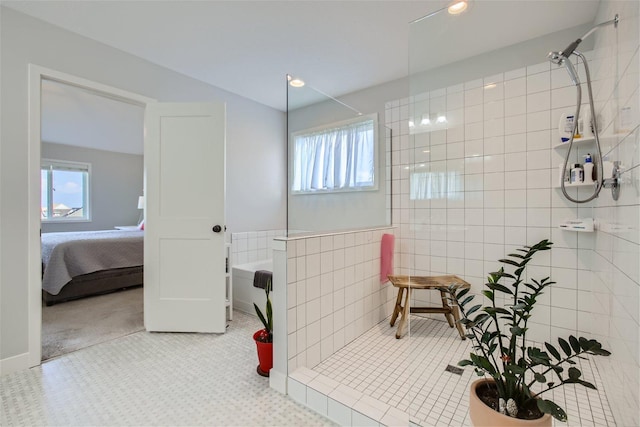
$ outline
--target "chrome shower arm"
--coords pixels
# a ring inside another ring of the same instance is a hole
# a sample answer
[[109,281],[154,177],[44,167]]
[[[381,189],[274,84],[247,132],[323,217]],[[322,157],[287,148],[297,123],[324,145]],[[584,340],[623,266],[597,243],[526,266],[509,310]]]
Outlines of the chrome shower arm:
[[577,39],[569,45],[560,53],[563,57],[568,59],[574,52],[580,43],[588,37],[599,28],[613,24],[617,28],[618,23],[619,21],[619,17],[617,13],[614,18],[614,19],[600,23],[591,28],[590,30],[581,37]]

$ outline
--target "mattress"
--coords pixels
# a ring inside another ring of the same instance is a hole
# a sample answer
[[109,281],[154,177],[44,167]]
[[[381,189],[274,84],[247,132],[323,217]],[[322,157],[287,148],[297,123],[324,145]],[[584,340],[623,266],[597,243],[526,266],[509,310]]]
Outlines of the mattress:
[[45,233],[41,235],[42,245],[43,278],[42,283],[43,290],[53,295],[57,295],[67,283],[75,277],[101,271],[141,266],[143,265],[143,253],[144,231],[103,230],[99,231],[60,233]]

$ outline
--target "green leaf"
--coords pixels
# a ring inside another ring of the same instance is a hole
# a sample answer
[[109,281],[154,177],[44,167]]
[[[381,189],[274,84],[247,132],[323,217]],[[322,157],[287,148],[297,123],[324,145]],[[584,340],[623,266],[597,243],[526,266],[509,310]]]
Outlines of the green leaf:
[[559,341],[560,346],[564,352],[567,356],[571,356],[572,353],[571,348],[568,342],[562,338],[558,338],[558,343]]
[[586,387],[591,389],[596,390],[596,388],[593,384],[586,381],[580,380],[578,380],[578,383]]
[[510,257],[513,257],[523,259],[525,258],[525,256],[518,254],[512,253],[507,255]]
[[513,335],[518,336],[522,336],[524,333],[525,331],[526,330],[520,327],[516,326],[511,328],[510,327],[510,331]]
[[456,299],[464,298],[464,296],[468,294],[471,290],[471,288],[463,288],[461,291],[456,294]]
[[465,314],[467,317],[475,312],[482,307],[480,304],[479,304],[470,308]]
[[537,381],[541,383],[545,383],[546,381],[546,377],[540,373],[535,373],[535,376],[534,374],[536,381]]
[[457,304],[461,307],[463,307],[474,298],[474,295],[470,295],[466,297],[461,301]]
[[567,416],[564,410],[559,406],[553,402],[549,400],[541,399],[537,399],[537,405],[540,410],[544,413],[550,414],[559,421],[566,422]]
[[268,326],[268,332],[271,332],[273,328],[273,313],[271,300],[268,297],[266,305],[266,314]]
[[475,365],[491,374],[495,374],[496,372],[495,368],[492,366],[490,362],[486,357],[471,353],[471,359]]
[[494,293],[492,291],[488,290],[484,290],[483,289],[482,294],[491,301],[495,300],[494,299]]
[[506,293],[510,295],[513,295],[513,292],[508,288],[500,284],[494,283],[496,284],[488,284],[487,286],[494,291],[497,290],[501,292]]
[[500,259],[499,262],[511,265],[516,267],[520,267],[520,263],[517,262],[509,259]]
[[466,366],[473,365],[473,363],[472,361],[467,359],[464,359],[458,362],[458,366]]
[[265,329],[267,329],[267,333],[268,332],[270,331],[268,323],[259,307],[254,303],[254,307],[257,315],[262,323]]
[[525,373],[525,368],[514,364],[508,364],[505,368],[517,375],[521,375]]
[[545,343],[545,346],[549,352],[550,353],[554,356],[553,357],[560,361],[561,357],[561,356],[557,349],[552,345],[548,343]]
[[581,352],[581,347],[578,340],[575,336],[571,335],[569,338],[569,341],[575,353],[577,353]]
[[580,370],[574,367],[570,367],[568,370],[568,374],[570,379],[576,381],[574,380],[578,380],[581,375],[582,375]]

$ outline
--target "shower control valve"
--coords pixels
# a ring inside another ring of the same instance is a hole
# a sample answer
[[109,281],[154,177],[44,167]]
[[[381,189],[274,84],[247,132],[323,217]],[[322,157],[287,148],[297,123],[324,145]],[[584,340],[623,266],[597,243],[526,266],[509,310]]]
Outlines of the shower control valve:
[[604,179],[603,184],[603,188],[611,188],[613,200],[618,200],[620,191],[620,185],[621,165],[621,161],[614,161],[614,166],[612,172],[612,177]]

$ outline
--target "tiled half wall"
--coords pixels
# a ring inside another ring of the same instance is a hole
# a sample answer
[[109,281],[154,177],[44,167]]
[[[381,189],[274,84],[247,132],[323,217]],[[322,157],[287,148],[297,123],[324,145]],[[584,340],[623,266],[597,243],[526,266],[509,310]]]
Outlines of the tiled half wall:
[[391,228],[373,230],[344,232],[327,235],[284,239],[280,240],[286,247],[286,310],[287,364],[288,372],[293,372],[299,367],[312,368],[392,313],[395,296],[391,284],[380,284],[380,249],[382,234],[394,232]]

